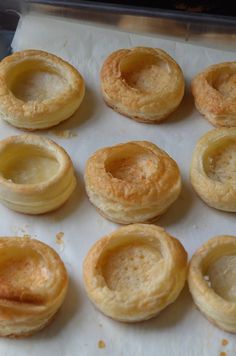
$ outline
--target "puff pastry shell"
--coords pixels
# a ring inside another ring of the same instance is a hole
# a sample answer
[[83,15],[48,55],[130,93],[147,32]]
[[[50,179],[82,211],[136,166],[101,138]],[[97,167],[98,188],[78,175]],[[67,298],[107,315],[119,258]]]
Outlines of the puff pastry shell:
[[212,322],[223,330],[236,333],[236,249],[236,236],[230,236],[224,235],[213,238],[204,244],[201,248],[196,251],[191,260],[189,269],[188,278],[189,287],[195,303],[204,315]]
[[236,212],[236,174],[235,170],[236,164],[236,128],[219,128],[211,131],[204,135],[198,142],[195,148],[193,155],[190,174],[192,183],[194,188],[200,197],[210,206],[223,211]]
[[154,225],[138,224],[133,224],[119,229],[96,242],[90,250],[85,258],[83,267],[84,283],[88,296],[98,309],[106,315],[119,321],[130,322],[135,322],[148,319],[154,317],[163,309],[177,298],[185,283],[187,271],[187,254],[180,242],[168,234],[161,228]]
[[224,62],[226,63],[221,63],[210,66],[205,69],[194,78],[192,82],[192,91],[195,101],[196,108],[215,126],[223,126],[227,127],[236,126],[236,62]]
[[13,136],[1,141],[0,142],[0,201],[9,208],[16,211],[29,214],[42,214],[59,208],[69,197],[72,193],[76,185],[76,179],[74,173],[73,165],[68,155],[63,148],[51,140],[35,135],[23,135]]
[[177,199],[181,189],[181,179],[178,167],[175,161],[171,158],[162,150],[152,143],[145,141],[135,141],[100,149],[93,154],[88,160],[86,166],[85,175],[86,191],[91,202],[104,217],[115,222],[123,224],[142,222],[151,222],[166,211],[171,204]]
[[84,81],[80,73],[71,65],[62,59],[52,54],[38,50],[24,50],[13,54],[3,59],[0,63],[0,117],[16,127],[31,130],[48,128],[56,125],[70,117],[79,107],[83,99],[85,90]]
[[28,336],[41,329],[48,324],[63,302],[67,291],[68,281],[67,271],[62,261],[55,251],[47,245],[39,241],[27,238],[11,237],[0,237],[0,252],[1,256],[0,267],[0,336],[7,336],[11,337]]
[[178,107],[183,97],[185,85],[183,74],[179,66],[170,55],[160,49],[144,47],[136,47],[129,49],[121,49],[110,54],[103,64],[100,75],[102,92],[105,102],[116,111],[124,115],[141,122],[154,123],[158,122],[164,119]]

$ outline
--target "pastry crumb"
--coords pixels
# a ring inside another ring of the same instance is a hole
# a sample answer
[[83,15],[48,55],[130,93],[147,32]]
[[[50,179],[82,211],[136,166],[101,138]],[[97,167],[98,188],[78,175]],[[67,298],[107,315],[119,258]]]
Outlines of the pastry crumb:
[[63,240],[64,236],[64,232],[58,232],[56,235],[56,243],[60,245],[63,245],[64,243],[64,238]]
[[223,345],[221,346],[225,346],[228,345],[229,341],[226,339],[222,339],[221,344]]
[[61,130],[56,129],[52,130],[53,134],[57,136],[58,137],[66,139],[77,136],[77,134],[76,133],[71,131],[72,130]]
[[21,237],[31,239],[31,235],[27,234],[25,234]]
[[106,347],[106,345],[104,341],[103,340],[99,340],[98,343],[98,348],[102,349]]
[[225,352],[220,352],[220,356],[227,356],[227,353]]

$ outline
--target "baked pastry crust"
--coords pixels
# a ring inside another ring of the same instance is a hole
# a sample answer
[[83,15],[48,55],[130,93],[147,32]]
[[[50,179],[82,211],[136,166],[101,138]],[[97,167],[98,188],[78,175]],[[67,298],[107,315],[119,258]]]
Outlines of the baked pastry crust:
[[217,64],[208,67],[194,77],[192,81],[192,91],[195,101],[196,109],[202,114],[215,126],[223,126],[227,127],[236,126],[236,62],[226,62]]
[[28,336],[38,331],[48,324],[62,304],[66,295],[68,284],[68,276],[64,264],[56,252],[49,246],[37,240],[24,237],[0,237],[0,250],[1,254],[0,271],[0,336],[17,337],[24,336]]
[[24,135],[13,136],[0,141],[0,201],[9,208],[22,213],[31,214],[42,214],[59,208],[69,197],[75,189],[76,183],[72,161],[64,149],[54,142],[48,139],[36,135],[28,134]]
[[22,129],[32,130],[48,128],[54,126],[67,119],[77,110],[83,100],[85,89],[84,81],[80,73],[70,64],[62,59],[52,54],[38,50],[25,50],[20,52],[16,52],[0,61],[0,117],[12,125]]
[[235,171],[236,159],[236,128],[220,128],[211,131],[206,134],[198,141],[194,151],[191,166],[190,175],[192,184],[195,190],[201,198],[203,200],[210,206],[220,210],[231,212],[236,212],[236,175]]
[[189,288],[195,303],[203,314],[212,322],[217,326],[222,329],[229,332],[236,333],[236,296],[235,292],[236,258],[236,236],[221,235],[211,239],[195,252],[190,262],[188,277]]
[[101,90],[106,104],[116,111],[137,121],[149,123],[156,123],[163,120],[175,110],[179,105],[183,97],[185,85],[183,74],[179,66],[174,59],[161,49],[157,49],[145,47],[136,47],[129,49],[121,49],[110,54],[103,64],[100,75],[101,81]]
[[100,149],[95,152],[87,161],[85,173],[85,182],[87,194],[91,202],[103,216],[112,221],[123,224],[142,222],[151,222],[165,212],[168,208],[177,198],[181,190],[181,179],[178,167],[175,161],[162,150],[152,143],[145,141],[135,141]]
[[187,254],[180,242],[176,239],[172,237],[162,228],[154,225],[138,224],[134,224],[120,228],[114,232],[96,242],[89,251],[84,261],[83,268],[84,283],[89,298],[101,312],[110,317],[119,321],[130,322],[136,322],[149,319],[155,316],[168,305],[174,302],[182,289],[185,283],[187,272]]

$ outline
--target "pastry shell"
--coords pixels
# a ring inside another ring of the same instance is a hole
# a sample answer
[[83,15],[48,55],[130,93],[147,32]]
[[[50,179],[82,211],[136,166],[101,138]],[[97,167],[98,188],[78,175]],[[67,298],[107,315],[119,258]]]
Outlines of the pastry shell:
[[229,332],[236,333],[236,296],[235,292],[236,258],[236,236],[221,235],[211,239],[195,252],[191,260],[188,275],[188,280],[189,288],[195,303],[203,314],[212,322],[217,326],[222,329]]
[[13,136],[0,141],[0,201],[9,208],[22,213],[31,214],[42,214],[59,208],[69,197],[75,189],[76,183],[72,161],[62,147],[50,140],[36,135],[29,134],[23,135]]
[[177,198],[181,190],[181,179],[178,167],[175,161],[165,152],[152,143],[145,141],[133,141],[127,143],[116,145],[111,147],[103,148],[95,152],[87,161],[85,173],[85,182],[87,194],[91,202],[103,216],[112,221],[123,224],[143,222],[152,222],[165,212],[168,208]]
[[121,228],[96,242],[92,247],[85,258],[83,268],[84,283],[89,298],[100,311],[106,315],[118,321],[131,322],[136,322],[149,319],[155,316],[168,305],[174,302],[182,289],[185,283],[187,272],[187,254],[180,242],[165,232],[163,228],[154,225],[138,224],[133,224]]
[[206,134],[198,141],[194,151],[191,166],[190,175],[192,184],[195,190],[201,198],[203,200],[210,206],[220,210],[231,212],[236,212],[236,175],[235,171],[236,159],[236,128],[220,128],[211,131]]
[[196,109],[202,114],[215,126],[223,126],[227,127],[236,126],[236,62],[226,62],[209,66],[200,73],[196,75],[192,81],[192,91],[195,101]]
[[78,109],[83,99],[85,90],[84,81],[80,73],[71,65],[62,59],[52,54],[38,50],[25,50],[20,52],[16,52],[0,61],[0,117],[12,125],[22,129],[32,130],[48,128],[54,126],[67,119]]
[[121,49],[114,52],[108,56],[103,65],[100,73],[102,94],[106,104],[116,111],[137,121],[149,123],[156,123],[164,119],[174,111],[179,105],[183,97],[185,85],[183,74],[179,65],[175,62],[173,58],[161,49],[144,47],[136,47],[129,49]]
[[48,324],[62,304],[66,295],[68,284],[68,276],[64,264],[56,252],[49,246],[39,241],[30,238],[8,237],[0,237],[0,251],[1,255],[0,270],[0,336],[17,337],[24,336],[28,336],[38,331]]

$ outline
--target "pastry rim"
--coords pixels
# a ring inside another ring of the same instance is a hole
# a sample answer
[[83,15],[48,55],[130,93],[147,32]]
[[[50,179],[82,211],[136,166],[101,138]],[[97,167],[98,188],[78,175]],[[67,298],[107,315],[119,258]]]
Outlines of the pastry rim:
[[25,214],[34,215],[44,214],[55,210],[59,208],[69,199],[77,184],[77,182],[73,164],[69,156],[64,149],[53,141],[44,137],[31,134],[27,134],[25,135],[12,136],[0,142],[0,156],[2,151],[4,156],[4,147],[10,147],[15,144],[21,144],[27,146],[27,144],[39,147],[46,156],[47,158],[47,151],[49,152],[48,156],[53,158],[57,162],[58,166],[55,174],[50,177],[36,183],[15,183],[10,181],[1,175],[0,176],[0,202],[8,208],[14,211]]
[[62,147],[52,140],[41,136],[30,134],[24,134],[22,135],[11,136],[5,139],[0,141],[0,158],[1,156],[1,152],[9,146],[16,144],[31,145],[42,148],[44,152],[49,151],[53,153],[53,157],[55,158],[59,165],[59,167],[55,175],[45,181],[37,183],[29,184],[31,183],[23,184],[15,183],[6,179],[0,173],[0,184],[4,184],[8,188],[13,191],[13,190],[22,193],[32,194],[42,190],[47,189],[57,184],[66,174],[73,164],[69,156],[66,152]]
[[[55,120],[53,117],[51,124],[49,118],[46,122],[45,118],[43,124],[37,122],[35,127],[35,120],[61,111],[73,100],[73,106],[79,107],[84,97],[85,89],[84,80],[78,70],[74,68],[71,64],[59,57],[51,53],[45,51],[33,49],[28,49],[22,51],[16,52],[4,58],[0,64],[0,107],[3,114],[2,118],[7,121],[12,125],[19,128],[29,130],[45,129],[57,125],[70,117],[67,117]],[[58,68],[66,72],[70,80],[70,85],[59,94],[54,97],[40,101],[24,101],[16,97],[8,86],[7,79],[7,73],[11,71],[11,68],[17,67],[17,65],[26,60],[34,60],[48,63],[53,66],[58,76],[62,78],[62,74],[60,73]],[[24,122],[22,125],[22,116],[24,118]],[[77,110],[76,108],[73,112]]]
[[[132,224],[120,228],[95,242],[88,252],[84,260],[83,267],[83,278],[86,292],[92,303],[104,314],[116,320],[124,322],[135,322],[149,319],[156,316],[162,310],[170,304],[174,302],[183,288],[186,280],[187,272],[187,253],[180,241],[170,235],[162,228],[156,225],[136,224]],[[159,248],[167,254],[165,264],[166,270],[160,281],[152,283],[156,286],[151,286],[149,292],[144,289],[140,291],[136,294],[131,292],[131,296],[129,296],[129,291],[113,291],[107,285],[104,277],[99,269],[99,263],[102,264],[102,255],[106,255],[107,252],[116,248],[137,241],[154,249],[156,248],[154,239],[159,240],[161,247]],[[179,285],[175,287],[174,294],[170,295],[173,290],[173,285],[177,279],[171,280],[172,275],[178,268]],[[166,287],[166,278],[170,284],[167,292],[163,287],[164,283]],[[149,236],[143,236],[143,232],[149,232]],[[137,240],[132,239],[134,233]],[[111,241],[113,247],[109,248]],[[143,307],[147,309],[143,313]],[[128,303],[128,306],[124,306],[124,304]],[[148,242],[144,241],[148,238]],[[163,299],[163,292],[165,295]],[[130,234],[131,242],[129,239]]]
[[[220,210],[232,212],[236,212],[236,186],[234,186],[228,182],[223,182],[212,179],[208,176],[205,170],[204,165],[204,157],[207,151],[217,143],[217,142],[232,138],[236,143],[236,128],[230,127],[232,128],[217,128],[210,131],[203,135],[198,141],[194,149],[190,170],[190,179],[195,191],[207,205]],[[223,201],[224,207],[221,206]]]
[[[182,101],[184,94],[185,85],[183,73],[179,65],[168,53],[161,49],[148,47],[132,47],[134,48],[120,49],[115,51],[108,55],[103,64],[100,73],[101,90],[105,103],[114,110],[121,114],[126,116],[139,122],[154,124],[162,121],[174,111],[175,111]],[[144,54],[151,55],[160,59],[168,64],[168,65],[177,77],[174,88],[169,88],[165,94],[166,97],[178,95],[174,100],[175,104],[168,108],[162,103],[163,99],[163,89],[160,89],[152,93],[140,91],[138,89],[131,86],[123,80],[120,68],[120,62],[127,56],[131,55],[136,51],[140,51]],[[145,112],[144,107],[146,107],[147,112]],[[163,113],[159,114],[161,110]],[[114,88],[116,89],[114,93]]]
[[[26,236],[21,237],[17,236],[0,236],[0,250],[6,248],[17,247],[22,248],[26,247],[35,252],[45,260],[43,261],[50,262],[50,264],[46,263],[45,268],[49,268],[56,265],[56,274],[53,268],[48,270],[54,274],[53,280],[56,281],[56,286],[54,286],[53,291],[47,295],[47,299],[40,302],[36,299],[29,302],[22,300],[19,295],[19,300],[9,300],[9,298],[0,296],[0,311],[2,307],[10,313],[10,317],[5,320],[11,324],[7,325],[8,331],[6,334],[6,327],[3,325],[3,332],[0,325],[0,336],[14,338],[30,336],[42,329],[50,323],[61,306],[65,298],[68,289],[69,277],[65,266],[62,260],[56,251],[51,247],[45,243],[36,239]],[[38,319],[37,328],[33,325],[29,329],[29,325],[26,321],[26,330],[24,325],[22,326],[23,330],[16,331],[11,331],[11,325],[15,329],[14,321],[15,317],[14,310],[21,312],[20,317],[25,316],[25,318],[29,318],[29,322],[31,322],[33,317],[37,321]],[[4,313],[3,318],[2,324],[4,321]]]
[[[169,156],[166,152],[154,144],[148,141],[130,141],[128,142],[119,144],[99,149],[92,154],[87,161],[85,171],[85,183],[86,191],[90,201],[103,216],[114,222],[125,224],[134,223],[133,217],[127,221],[123,219],[117,219],[108,214],[94,202],[92,195],[95,194],[100,198],[121,205],[128,205],[130,209],[134,208],[138,204],[146,207],[154,204],[158,196],[159,202],[158,208],[154,207],[154,215],[151,211],[148,218],[135,221],[135,223],[141,222],[147,223],[157,219],[161,215],[174,203],[180,194],[182,183],[179,168],[174,159]],[[132,145],[137,145],[145,152],[149,152],[157,158],[159,164],[155,171],[156,179],[164,179],[167,181],[164,187],[154,183],[148,176],[144,182],[128,182],[125,180],[114,177],[106,169],[105,165],[110,156],[118,149],[122,148],[125,153],[126,147]],[[164,173],[159,177],[160,167],[163,167]]]
[[[236,107],[235,100],[228,98],[223,95],[209,83],[209,78],[211,79],[212,74],[218,71],[234,67],[236,73],[236,60],[231,62],[223,62],[216,64],[211,65],[204,69],[199,73],[192,79],[191,88],[192,93],[194,97],[195,105],[197,109],[201,114],[205,116],[208,121],[212,124],[217,127],[229,127],[236,126]],[[229,119],[229,115],[233,115],[233,118]]]
[[[210,239],[201,246],[193,255],[189,263],[188,282],[189,288],[195,303],[206,318],[214,324],[225,331],[236,332],[236,302],[231,302],[216,293],[213,288],[210,287],[204,277],[204,268],[202,265],[216,249],[219,251],[219,247],[224,246],[228,246],[229,250],[221,254],[219,252],[213,263],[214,263],[221,257],[231,255],[232,249],[232,243],[235,248],[235,256],[236,254],[236,237],[231,235],[220,235]],[[230,330],[222,324],[225,322],[219,319],[219,314],[221,318],[225,317],[231,319],[234,314],[235,322],[235,331]],[[212,316],[212,312],[218,313],[218,319]],[[207,314],[206,307],[211,308],[211,313]],[[204,304],[204,311],[198,303]],[[212,264],[208,262],[208,268]]]

